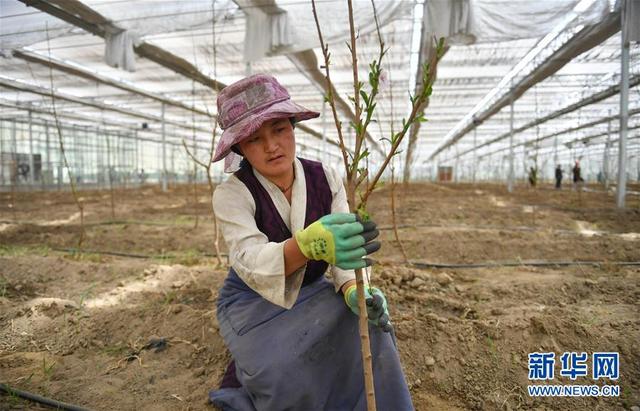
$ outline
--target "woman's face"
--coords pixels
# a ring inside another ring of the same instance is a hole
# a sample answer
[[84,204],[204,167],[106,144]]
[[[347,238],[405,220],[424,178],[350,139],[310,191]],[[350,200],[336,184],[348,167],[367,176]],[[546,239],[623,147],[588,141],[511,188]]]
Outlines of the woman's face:
[[266,177],[279,178],[291,171],[293,162],[295,157],[295,139],[293,127],[288,118],[283,118],[266,121],[258,130],[245,140],[239,143],[239,147],[242,153],[252,167]]

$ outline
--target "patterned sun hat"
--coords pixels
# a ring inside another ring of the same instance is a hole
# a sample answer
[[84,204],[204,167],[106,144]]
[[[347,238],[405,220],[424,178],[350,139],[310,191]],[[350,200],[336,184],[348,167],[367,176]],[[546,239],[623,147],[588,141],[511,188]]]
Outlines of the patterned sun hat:
[[217,145],[213,161],[216,162],[226,157],[231,152],[231,147],[247,138],[260,128],[265,121],[281,118],[295,118],[296,122],[318,117],[320,113],[309,110],[293,102],[287,90],[272,76],[265,74],[256,74],[238,81],[224,88],[217,97],[218,121],[223,132],[220,140]]

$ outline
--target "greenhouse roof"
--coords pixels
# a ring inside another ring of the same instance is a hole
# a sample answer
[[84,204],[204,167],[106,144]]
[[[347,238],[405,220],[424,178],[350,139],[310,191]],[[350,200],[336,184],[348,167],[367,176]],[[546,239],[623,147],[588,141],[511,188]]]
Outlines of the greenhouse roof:
[[[163,119],[170,141],[197,140],[199,145],[208,146],[216,119],[215,97],[219,89],[251,73],[272,73],[286,86],[296,102],[323,113],[321,117],[299,125],[298,139],[307,155],[338,161],[337,134],[330,108],[323,103],[326,90],[322,57],[311,2],[299,0],[193,0],[189,1],[113,0],[0,0],[0,119],[45,120],[128,132],[135,131],[138,137],[158,140]],[[382,139],[401,127],[402,118],[409,116],[409,94],[414,92],[420,66],[427,58],[433,37],[447,36],[448,48],[439,64],[434,90],[425,113],[428,121],[415,129],[399,157],[412,169],[472,158],[500,159],[508,155],[512,113],[515,151],[533,159],[553,151],[554,155],[580,157],[587,152],[600,156],[609,132],[619,129],[621,55],[620,8],[607,0],[472,0],[459,2],[437,1],[354,1],[360,79],[367,79],[368,64],[379,56],[380,45],[371,4],[375,4],[382,39],[389,50],[382,63],[388,74],[367,143],[373,152],[370,161],[379,162],[385,148]],[[349,96],[353,94],[352,59],[345,42],[349,39],[348,9],[345,0],[316,0],[320,26],[331,53],[330,74],[339,96],[337,104],[347,138],[354,135],[346,125],[354,118]],[[640,46],[630,43],[629,148],[637,151],[640,121]]]

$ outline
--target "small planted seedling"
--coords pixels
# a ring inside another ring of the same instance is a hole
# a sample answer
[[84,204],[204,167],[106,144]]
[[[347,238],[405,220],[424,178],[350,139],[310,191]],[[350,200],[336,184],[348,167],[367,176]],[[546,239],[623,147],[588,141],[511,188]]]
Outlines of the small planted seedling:
[[42,369],[43,375],[46,380],[50,380],[54,371],[54,369],[56,365],[56,361],[47,362],[46,357],[43,356]]
[[94,287],[95,289],[96,283],[93,283],[79,295],[79,302],[78,306],[82,308],[85,302],[92,294]]

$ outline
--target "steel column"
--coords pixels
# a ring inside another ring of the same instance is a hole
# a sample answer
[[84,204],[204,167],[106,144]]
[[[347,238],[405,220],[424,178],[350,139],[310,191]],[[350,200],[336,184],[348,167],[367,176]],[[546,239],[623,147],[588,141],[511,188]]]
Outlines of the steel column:
[[167,183],[166,152],[166,141],[165,118],[165,105],[166,104],[162,103],[161,108],[162,130],[161,135],[162,133],[162,191],[165,192],[167,191]]
[[627,161],[626,154],[627,149],[628,119],[629,79],[629,42],[626,37],[627,31],[626,18],[626,14],[628,6],[628,0],[623,0],[621,10],[621,46],[622,50],[621,57],[620,114],[620,127],[619,150],[617,196],[616,203],[618,208],[625,208],[626,184],[626,165]]

